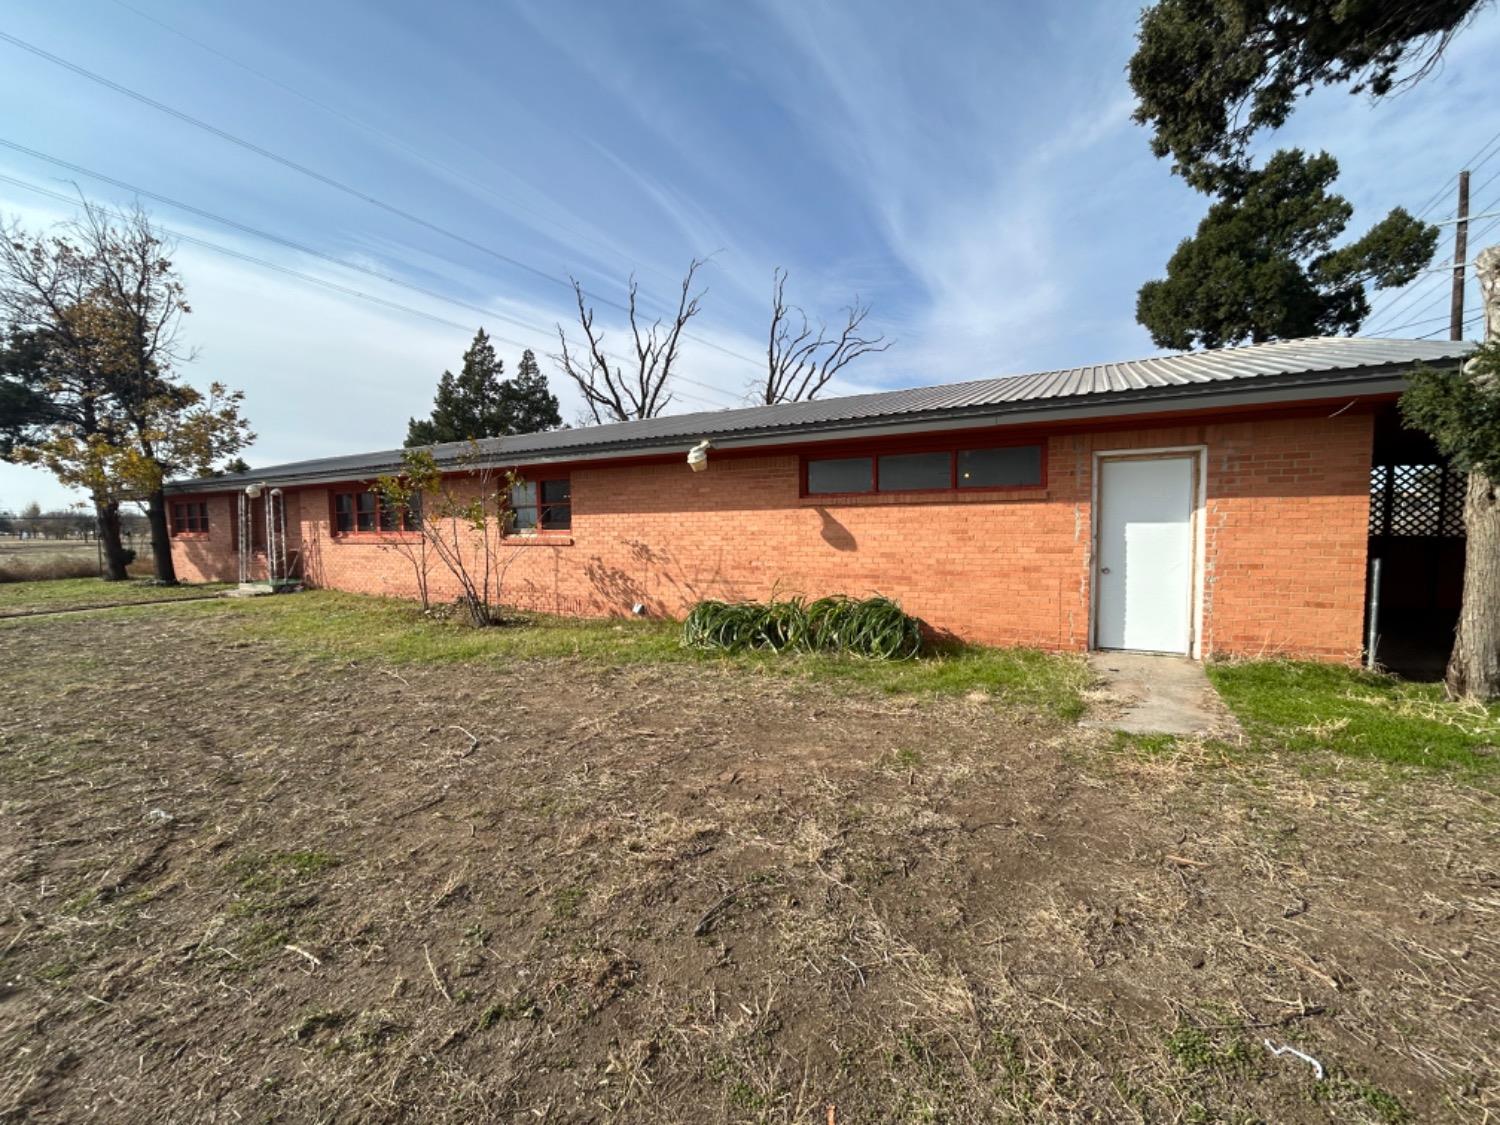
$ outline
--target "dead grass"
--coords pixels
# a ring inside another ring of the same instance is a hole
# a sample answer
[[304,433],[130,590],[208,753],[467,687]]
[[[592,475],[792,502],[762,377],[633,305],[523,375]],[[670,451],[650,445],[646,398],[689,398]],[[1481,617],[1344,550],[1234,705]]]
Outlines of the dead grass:
[[[735,1121],[846,1122],[1479,1120],[1496,1114],[1497,820],[1491,795],[1443,772],[1391,784],[1367,762],[1324,776],[1215,749],[1126,744],[990,698],[897,697],[720,663],[608,665],[584,656],[485,657],[433,665],[333,658],[246,626],[255,610],[217,605],[8,622],[0,631],[12,667],[1,721],[0,976],[0,1116],[64,1120]],[[1327,1074],[1265,1048],[1266,1038],[1317,1057]]]
[[0,560],[0,584],[97,577],[100,571],[97,560],[76,556],[67,557],[49,556],[36,559],[10,559]]
[[[12,583],[90,578],[97,578],[101,571],[98,544],[91,542],[57,540],[0,538],[0,585]],[[149,541],[136,541],[137,558],[128,568],[133,577],[150,577],[152,569]]]

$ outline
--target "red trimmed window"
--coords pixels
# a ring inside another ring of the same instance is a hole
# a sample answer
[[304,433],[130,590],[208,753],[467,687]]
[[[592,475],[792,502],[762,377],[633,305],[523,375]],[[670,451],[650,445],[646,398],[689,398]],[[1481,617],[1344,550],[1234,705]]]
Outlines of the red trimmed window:
[[171,503],[171,529],[173,536],[207,534],[209,530],[208,505],[203,501],[183,501]]
[[513,518],[508,530],[509,534],[535,534],[539,532],[566,531],[571,529],[571,486],[569,477],[522,481],[511,488],[509,499],[509,508]]
[[1045,484],[1044,450],[1040,444],[998,446],[803,458],[803,494],[809,496],[1034,488]]
[[421,494],[414,494],[405,506],[392,506],[381,494],[368,490],[334,493],[333,497],[334,511],[334,533],[341,536],[355,534],[389,534],[401,532],[415,532],[421,529]]

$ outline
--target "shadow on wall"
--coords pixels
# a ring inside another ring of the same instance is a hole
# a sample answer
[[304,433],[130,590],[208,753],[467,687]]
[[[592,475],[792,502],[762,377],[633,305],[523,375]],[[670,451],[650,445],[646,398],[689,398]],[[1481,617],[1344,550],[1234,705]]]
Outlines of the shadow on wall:
[[815,509],[820,519],[820,534],[824,541],[836,550],[844,552],[857,550],[857,541],[851,532],[824,508],[819,507]]
[[631,568],[611,566],[598,556],[591,557],[584,567],[585,575],[596,596],[596,604],[607,612],[618,613],[627,611],[636,604],[644,605],[649,614],[669,616],[707,597],[736,600],[746,596],[741,585],[724,575],[722,555],[709,573],[690,575],[670,553],[640,540],[627,540],[626,545],[631,558]]
[[323,545],[321,533],[315,524],[311,534],[304,533],[302,541],[302,555],[303,579],[306,584],[313,587],[322,587],[324,583]]

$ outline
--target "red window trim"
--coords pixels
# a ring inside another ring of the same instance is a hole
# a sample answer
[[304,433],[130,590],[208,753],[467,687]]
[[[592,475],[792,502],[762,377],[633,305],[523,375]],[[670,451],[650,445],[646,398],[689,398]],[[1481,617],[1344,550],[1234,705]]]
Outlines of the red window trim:
[[208,512],[208,501],[172,501],[169,513],[170,534],[174,538],[208,538],[211,528]]
[[[527,529],[507,529],[502,532],[502,539],[506,541],[555,541],[566,540],[571,543],[573,534],[572,521],[572,510],[571,473],[554,473],[545,476],[529,477],[518,471],[519,483],[535,486],[537,518],[537,526]],[[542,492],[544,483],[561,481],[568,484],[569,498],[565,504],[542,504]],[[568,528],[542,528],[540,524],[543,506],[555,509],[564,506],[568,513]],[[506,498],[506,512],[511,511],[508,492]]]
[[[958,436],[915,440],[907,444],[897,445],[887,442],[802,453],[799,458],[799,499],[827,500],[945,496],[1044,491],[1048,487],[1049,467],[1047,439],[989,440],[976,441],[971,437]],[[960,487],[957,478],[957,453],[1019,447],[1037,447],[1040,453],[1040,476],[1038,483]],[[924,453],[947,453],[949,457],[949,485],[942,488],[881,490],[879,479],[879,459],[883,457]],[[871,489],[848,492],[812,492],[809,488],[809,463],[813,461],[857,459],[871,459]]]
[[[383,529],[379,527],[384,498],[377,491],[369,487],[346,488],[329,488],[328,497],[330,537],[337,541],[356,541],[373,542],[406,541],[420,539],[422,532],[418,529],[407,527],[404,514],[399,528]],[[362,495],[371,495],[375,502],[373,516],[375,528],[366,531],[358,530],[357,498]],[[347,531],[340,530],[338,524],[338,500],[339,496],[351,496],[354,507],[353,513],[355,526]]]

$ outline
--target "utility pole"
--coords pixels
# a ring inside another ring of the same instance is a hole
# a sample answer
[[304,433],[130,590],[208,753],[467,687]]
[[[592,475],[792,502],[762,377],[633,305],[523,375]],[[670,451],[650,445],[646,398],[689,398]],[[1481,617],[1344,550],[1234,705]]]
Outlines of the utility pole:
[[1464,170],[1459,173],[1458,186],[1458,198],[1450,321],[1450,339],[1456,341],[1463,339],[1465,300],[1465,281],[1467,249],[1470,171]]

